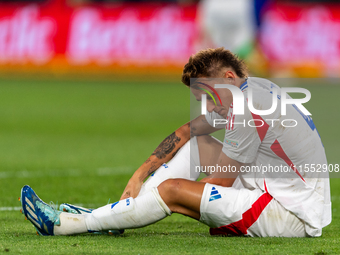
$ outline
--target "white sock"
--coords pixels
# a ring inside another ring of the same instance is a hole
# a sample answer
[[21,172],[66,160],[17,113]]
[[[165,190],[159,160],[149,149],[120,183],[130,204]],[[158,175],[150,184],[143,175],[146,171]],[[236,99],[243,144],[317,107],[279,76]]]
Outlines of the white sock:
[[163,182],[168,179],[175,178],[181,178],[190,180],[195,181],[199,178],[200,172],[196,172],[194,165],[199,165],[199,157],[198,146],[196,149],[197,143],[196,137],[192,137],[190,141],[187,142],[167,164],[164,164],[156,170],[154,174],[148,178],[148,179],[142,186],[139,196],[144,194],[152,189],[152,188],[157,187]]
[[84,214],[75,214],[62,212],[59,216],[60,218],[60,224],[59,226],[55,225],[54,228],[54,235],[70,235],[75,234],[86,233],[88,232],[86,226]]
[[114,230],[134,228],[142,227],[158,221],[171,214],[170,210],[159,195],[157,188],[154,188],[145,194],[134,199],[131,197],[109,205],[104,206],[95,210],[91,213],[85,215],[85,220],[88,231],[98,231],[114,229]]

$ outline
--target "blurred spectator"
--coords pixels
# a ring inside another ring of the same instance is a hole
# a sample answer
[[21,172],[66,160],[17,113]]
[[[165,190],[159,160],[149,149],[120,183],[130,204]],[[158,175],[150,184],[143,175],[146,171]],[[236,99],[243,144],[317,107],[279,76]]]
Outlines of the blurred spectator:
[[202,35],[202,40],[200,48],[215,47],[220,47],[222,46],[236,53],[244,59],[252,50],[252,46],[255,38],[256,29],[255,31],[255,20],[253,0],[201,0],[199,8],[199,17]]

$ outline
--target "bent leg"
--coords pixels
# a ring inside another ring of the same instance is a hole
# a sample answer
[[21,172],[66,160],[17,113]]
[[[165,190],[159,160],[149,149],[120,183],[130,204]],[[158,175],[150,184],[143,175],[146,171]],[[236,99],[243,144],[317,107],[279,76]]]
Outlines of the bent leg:
[[[203,157],[203,164],[210,164],[209,158],[214,160],[215,155],[219,155],[222,147],[221,143],[215,139],[209,136],[202,136],[200,137],[194,137],[181,148],[171,161],[161,167],[144,183],[140,192],[136,199],[131,198],[120,201],[115,205],[111,204],[97,209],[88,215],[76,215],[69,213],[63,213],[60,215],[61,221],[65,223],[61,226],[55,226],[55,231],[57,235],[67,235],[71,234],[84,233],[84,230],[93,231],[97,231],[111,229],[118,229],[139,227],[147,225],[157,221],[171,214],[171,211],[199,219],[200,200],[204,187],[204,183],[199,183],[182,180],[168,180],[172,178],[181,178],[196,181],[200,173],[195,171],[195,166],[200,164],[200,157]],[[147,207],[152,208],[157,208],[153,212],[145,211],[144,219],[139,220],[140,224],[133,224],[127,223],[123,226],[112,221],[113,214],[119,215],[119,214],[130,210],[133,215],[134,211],[138,211],[135,217],[135,221],[142,213],[142,208]],[[162,183],[162,185],[155,193],[154,189]],[[162,195],[159,197],[158,191],[159,189]],[[162,204],[162,197],[166,202]],[[168,203],[171,209],[168,209]]]
[[192,217],[211,227],[210,234],[226,234],[257,236],[272,236],[301,237],[306,235],[304,223],[294,215],[281,206],[270,194],[259,189],[252,190],[246,189],[239,189],[224,187],[207,183],[197,182],[181,179],[169,179],[162,183],[158,188],[154,188],[145,194],[134,199],[130,198],[96,209],[92,213],[83,215],[75,215],[67,213],[61,213],[60,221],[60,225],[54,227],[54,235],[66,235],[95,231],[99,231],[113,229],[125,229],[142,227],[156,222],[164,218],[174,212]]

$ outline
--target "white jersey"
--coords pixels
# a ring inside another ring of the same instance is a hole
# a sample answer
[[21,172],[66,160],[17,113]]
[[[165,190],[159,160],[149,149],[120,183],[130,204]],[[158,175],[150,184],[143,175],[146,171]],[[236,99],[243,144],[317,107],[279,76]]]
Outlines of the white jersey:
[[[260,110],[270,109],[273,101],[272,88],[280,88],[269,80],[258,78],[250,78],[239,88],[243,91],[245,107],[244,115],[233,115],[233,105],[230,106],[227,119],[228,123],[224,126],[226,130],[222,150],[228,157],[244,164],[248,168],[242,168],[239,176],[244,186],[249,189],[259,189],[266,191],[284,207],[305,222],[306,232],[312,236],[320,236],[322,228],[331,222],[331,213],[330,190],[328,172],[322,171],[327,164],[324,148],[319,135],[311,118],[305,115],[294,105],[287,105],[287,115],[281,115],[280,92],[278,96],[278,108],[271,114],[262,116],[251,113],[248,107],[248,91],[251,87],[254,108]],[[206,115],[207,120],[213,127],[213,119],[223,119],[218,113],[213,112]],[[315,172],[315,167],[321,172]]]

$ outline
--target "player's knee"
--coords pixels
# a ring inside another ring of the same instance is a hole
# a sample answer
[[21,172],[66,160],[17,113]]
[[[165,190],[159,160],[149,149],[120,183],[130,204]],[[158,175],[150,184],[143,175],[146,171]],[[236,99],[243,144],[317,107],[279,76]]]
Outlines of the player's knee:
[[184,180],[182,179],[168,179],[163,182],[158,186],[158,190],[160,195],[164,201],[168,206],[175,203],[179,193],[180,193],[181,187],[181,180]]

